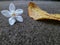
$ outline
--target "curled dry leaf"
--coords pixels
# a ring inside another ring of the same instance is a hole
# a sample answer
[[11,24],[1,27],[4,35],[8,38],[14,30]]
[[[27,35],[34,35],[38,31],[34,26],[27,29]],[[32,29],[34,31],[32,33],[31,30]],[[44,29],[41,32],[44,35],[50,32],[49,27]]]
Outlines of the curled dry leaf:
[[50,14],[43,10],[38,7],[35,3],[31,2],[30,1],[28,8],[28,10],[29,16],[35,20],[46,19],[51,19],[60,21],[60,14]]

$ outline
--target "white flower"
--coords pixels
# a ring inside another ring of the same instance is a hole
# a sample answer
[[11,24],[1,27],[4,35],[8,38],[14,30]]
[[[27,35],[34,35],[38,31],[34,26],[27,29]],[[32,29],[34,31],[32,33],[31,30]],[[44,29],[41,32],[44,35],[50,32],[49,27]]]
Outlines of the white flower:
[[20,9],[15,10],[15,6],[12,2],[9,6],[9,11],[7,10],[2,10],[1,12],[5,17],[9,17],[9,24],[12,25],[16,22],[16,20],[20,22],[23,22],[23,19],[21,15],[23,12],[23,11],[24,10]]

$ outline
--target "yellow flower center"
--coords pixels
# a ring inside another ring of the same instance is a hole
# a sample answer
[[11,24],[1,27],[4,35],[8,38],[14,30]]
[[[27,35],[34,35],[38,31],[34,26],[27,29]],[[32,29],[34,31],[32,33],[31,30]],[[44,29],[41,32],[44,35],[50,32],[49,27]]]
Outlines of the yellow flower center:
[[13,12],[12,16],[16,16],[15,12],[14,14]]

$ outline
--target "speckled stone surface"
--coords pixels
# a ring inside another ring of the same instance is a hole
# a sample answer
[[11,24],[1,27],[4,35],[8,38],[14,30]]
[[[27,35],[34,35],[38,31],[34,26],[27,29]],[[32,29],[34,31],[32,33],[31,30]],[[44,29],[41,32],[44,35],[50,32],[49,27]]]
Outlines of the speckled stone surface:
[[[24,19],[24,22],[22,23],[17,22],[12,26],[10,26],[8,22],[8,18],[4,17],[0,12],[0,45],[60,45],[60,22],[59,21],[49,20],[44,20],[36,21],[32,19],[28,16],[27,7],[27,6],[29,2],[28,1],[24,2],[26,1],[22,2],[24,1],[20,2],[18,1],[13,3],[16,5],[16,8],[21,8],[25,11],[24,12],[22,15]],[[35,2],[40,8],[41,6],[41,9],[45,10],[49,13],[60,13],[60,2],[47,2],[39,1],[41,2],[37,1],[39,2]],[[0,11],[6,9],[8,9],[10,2],[0,2]]]

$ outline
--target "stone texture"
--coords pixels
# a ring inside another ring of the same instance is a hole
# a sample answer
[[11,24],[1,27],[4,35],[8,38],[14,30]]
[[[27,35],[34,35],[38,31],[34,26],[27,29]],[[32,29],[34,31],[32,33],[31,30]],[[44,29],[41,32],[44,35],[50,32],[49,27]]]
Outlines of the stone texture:
[[[60,21],[48,20],[44,20],[36,21],[32,19],[28,16],[27,8],[27,4],[30,3],[26,1],[26,2],[21,3],[23,2],[14,2],[14,4],[15,4],[17,8],[21,8],[24,9],[24,13],[22,15],[24,19],[24,22],[22,23],[17,22],[12,26],[9,25],[8,21],[9,20],[0,13],[0,45],[60,45]],[[41,6],[41,9],[45,10],[49,13],[60,13],[60,2],[35,2],[40,8]],[[4,9],[8,9],[8,6],[10,2],[0,2],[0,11]]]

